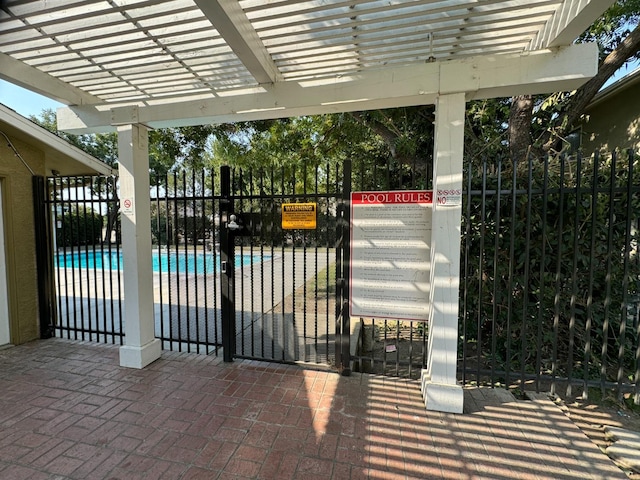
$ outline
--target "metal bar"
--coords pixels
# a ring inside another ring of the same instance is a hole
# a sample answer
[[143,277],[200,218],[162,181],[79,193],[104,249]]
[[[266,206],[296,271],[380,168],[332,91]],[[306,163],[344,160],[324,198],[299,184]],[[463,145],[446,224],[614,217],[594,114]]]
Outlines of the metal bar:
[[341,375],[348,376],[351,372],[350,349],[350,311],[349,307],[350,297],[350,286],[349,282],[350,276],[350,206],[351,184],[352,165],[350,160],[345,160],[344,165],[343,191],[342,193],[344,209],[343,216],[341,220],[343,240],[342,244],[344,261],[343,264],[343,282],[342,286],[343,290],[342,297],[342,332],[343,338],[342,343],[341,364]]
[[[239,277],[240,281],[240,313],[239,311],[240,319],[240,355],[246,355],[245,337],[246,321],[244,297],[244,277],[244,242],[240,242],[239,248],[240,250],[240,258],[239,267],[240,273]],[[232,191],[236,204],[233,208],[235,209],[237,204],[241,205],[240,209],[242,210],[243,198],[244,176],[244,172],[241,168],[236,171],[232,172],[236,175],[232,175]],[[236,337],[236,350],[238,347]],[[235,254],[234,256],[234,264],[235,262]]]
[[[98,213],[100,221],[100,231],[97,237],[96,234],[96,227],[93,215],[92,216],[91,226],[92,248],[92,252],[94,263],[93,273],[94,281],[94,287],[93,291],[94,295],[94,311],[96,327],[96,333],[95,341],[99,341],[99,334],[96,334],[99,330],[99,299],[97,266],[94,264],[97,262],[96,253],[96,238],[100,243],[102,238],[101,232],[102,230],[102,216],[99,211],[99,202],[98,205]],[[95,187],[94,182],[96,181],[96,177],[89,177],[89,181],[91,194],[91,209],[93,213],[97,210],[94,209],[95,199],[94,200],[95,193]],[[102,268],[99,270],[104,271],[105,267],[104,260],[101,253]]]
[[[306,348],[307,340],[307,263],[306,259],[307,249],[306,241],[307,231],[302,231],[303,253],[303,325],[303,340],[304,344],[302,348],[305,362],[309,361]],[[305,202],[308,200],[306,196],[307,190],[307,162],[305,158],[303,165],[303,193]],[[293,335],[298,335],[295,331]]]
[[[104,177],[99,177],[98,195],[100,204],[106,205],[106,216],[105,235],[101,235],[100,240],[100,250],[103,257],[103,265],[104,261],[106,236],[109,232],[109,227],[110,223],[108,197],[107,196],[108,180]],[[112,268],[111,257],[108,255],[108,268],[103,268],[101,273],[102,299],[102,329],[105,333],[107,329],[106,321],[107,319],[106,296],[106,275],[112,276]],[[105,344],[107,342],[106,333],[103,339]],[[104,199],[102,193],[106,193]],[[102,180],[104,180],[104,184],[102,184]],[[97,341],[100,341],[99,336]]]
[[624,370],[624,362],[626,338],[626,330],[629,312],[628,311],[629,275],[631,248],[631,225],[633,210],[633,204],[632,200],[633,190],[633,162],[629,161],[627,164],[627,190],[626,195],[625,238],[623,265],[622,293],[621,318],[619,330],[618,363],[617,381],[618,399],[622,401],[622,385],[625,377]]
[[[54,178],[49,180],[52,187],[50,190],[49,198],[51,202],[50,210],[53,217],[54,226],[53,227],[53,254],[55,273],[54,277],[56,281],[56,283],[58,322],[56,323],[55,328],[59,328],[62,320],[60,316],[62,311],[62,301],[61,274],[61,270],[59,252],[59,241],[58,236],[62,229],[63,225],[60,219],[59,209],[62,210],[58,203],[58,187],[60,180],[59,178]],[[68,298],[65,294],[65,300]]]
[[[491,329],[492,333],[491,346],[491,371],[495,373],[497,354],[497,342],[498,304],[497,298],[499,293],[498,286],[498,278],[500,278],[498,267],[498,260],[500,248],[501,210],[501,198],[498,194],[496,198],[495,215],[494,248],[492,306],[492,318]],[[498,158],[497,173],[498,190],[501,190],[502,174],[502,159]],[[483,213],[482,217],[484,224],[486,217],[486,196],[483,200]],[[490,380],[491,386],[496,383],[495,375],[492,373]],[[484,251],[481,247],[481,262],[484,256]],[[480,353],[482,349],[479,339],[478,347]],[[483,183],[485,178],[484,175],[487,170],[483,170]],[[482,305],[479,301],[480,312],[482,309]],[[485,160],[484,169],[487,166]],[[479,333],[481,328],[479,324]],[[483,238],[486,235],[482,234]]]
[[[158,233],[157,243],[157,247],[159,267],[158,279],[159,301],[159,332],[161,340],[164,344],[165,335],[164,320],[164,308],[163,275],[162,260],[163,243],[160,235],[162,226],[161,223],[161,199],[157,187],[155,200],[156,206],[156,225]],[[169,235],[168,208],[165,208],[166,213],[165,218],[165,237],[168,243]],[[159,186],[162,181],[162,179],[157,175],[154,184]],[[164,176],[165,183],[164,190],[167,193],[166,176]],[[165,195],[165,203],[166,201],[166,193]]]
[[[195,197],[195,191],[198,187],[194,170],[193,169],[191,175],[192,187],[193,231],[192,246],[194,269],[193,277],[194,279],[193,291],[195,302],[194,315],[195,339],[189,338],[189,344],[195,343],[196,353],[200,353],[200,321],[198,304],[199,302],[199,278],[200,274],[198,270],[199,266],[198,257],[198,247],[202,240],[202,253],[204,254],[205,239],[204,238],[204,221],[201,222],[203,237],[201,238],[198,231],[198,201]],[[205,217],[200,216],[201,220]]]
[[[342,198],[337,199],[336,214],[337,218],[336,225],[336,246],[335,250],[336,264],[335,278],[336,284],[335,321],[335,356],[336,366],[340,371],[342,364],[342,319],[343,311],[342,307],[343,303],[343,284],[345,281],[343,275],[343,268],[342,264],[343,260],[342,251],[343,246],[342,243],[344,241],[342,229],[342,216],[344,207]],[[338,189],[338,168],[336,165],[336,192]]]
[[[118,312],[118,330],[121,335],[119,336],[120,344],[122,345],[124,341],[124,333],[122,327],[122,275],[120,257],[119,236],[120,224],[117,220],[115,224],[116,230],[116,261],[117,281],[116,283],[118,295],[117,296],[118,300],[117,304]],[[114,212],[118,212],[120,208],[119,198],[117,195],[116,177],[112,177],[112,191]],[[111,304],[111,331],[115,333],[116,330],[115,325],[115,312],[112,299]],[[111,274],[110,279],[111,298],[114,299],[113,290],[113,277]],[[109,245],[109,253],[111,259],[112,251],[112,243],[110,240]],[[115,334],[112,337],[112,342],[115,343]]]
[[[540,267],[539,271],[540,279],[539,292],[540,292],[538,300],[539,304],[537,320],[536,351],[537,351],[536,360],[536,373],[535,382],[536,392],[539,392],[540,386],[540,375],[542,368],[542,351],[543,327],[542,329],[545,302],[543,293],[545,290],[545,272],[547,236],[547,226],[546,221],[542,221]],[[544,160],[543,179],[543,192],[545,192],[549,181],[549,160],[546,156]],[[543,193],[542,198],[542,219],[547,219],[548,203],[548,195]]]
[[[297,327],[296,320],[296,243],[295,232],[294,234],[292,244],[292,290],[291,294],[292,302],[292,326],[293,338],[291,339],[292,345],[291,349],[294,353],[294,360],[297,360],[296,343],[297,336],[296,327]],[[296,166],[293,165],[290,182],[291,186],[291,196],[290,201],[295,200],[296,190]],[[286,345],[286,335],[287,329],[284,327],[286,320],[283,323],[283,335]],[[282,301],[283,311],[283,319],[285,319],[285,306],[286,302]]]
[[561,308],[560,302],[561,300],[560,296],[562,280],[562,250],[563,245],[562,240],[564,228],[564,196],[565,156],[560,156],[560,186],[558,210],[559,215],[557,231],[557,250],[555,280],[554,310],[553,323],[552,358],[552,380],[550,390],[553,396],[556,392],[556,379],[558,368],[558,351],[559,331]]
[[[467,384],[466,371],[467,365],[468,339],[467,323],[468,319],[469,284],[468,280],[470,273],[470,250],[471,228],[471,201],[472,195],[470,194],[472,177],[472,164],[470,161],[467,166],[467,189],[465,193],[466,197],[466,215],[463,215],[463,222],[465,222],[465,234],[462,239],[464,251],[462,283],[462,327],[462,336],[463,340],[462,347],[462,385]],[[423,366],[425,363],[425,357],[426,351],[423,344]],[[423,333],[427,329],[423,328]]]
[[[286,329],[285,325],[286,321],[285,303],[283,298],[286,298],[285,273],[285,242],[283,238],[281,249],[281,256],[282,260],[281,265],[281,284],[283,300],[281,303],[281,309],[282,317],[281,328],[282,352],[281,360],[285,362],[286,358],[287,344]],[[281,206],[285,201],[285,191],[286,187],[284,166],[280,168],[281,174],[281,189],[280,193],[281,201]]]
[[230,166],[220,166],[221,186],[220,215],[221,222],[220,233],[220,256],[223,267],[221,272],[222,332],[223,358],[224,362],[232,362],[235,354],[235,310],[233,292],[234,270],[233,239],[227,226],[228,222],[228,217],[231,213],[232,209],[231,175]]
[[[83,279],[81,264],[83,256],[79,245],[79,241],[82,235],[86,235],[86,229],[81,227],[81,217],[84,217],[84,224],[86,228],[86,210],[81,215],[80,211],[80,201],[78,197],[78,183],[80,183],[80,177],[75,177],[76,212],[77,230],[77,235],[78,243],[77,248],[78,264],[77,273],[79,281],[78,282],[79,295],[78,302],[80,310],[79,315],[80,315],[81,329],[79,329],[81,340],[85,341],[85,332],[86,330],[84,324],[85,313],[84,302],[85,295],[84,294],[84,287],[85,283]],[[88,259],[86,255],[86,247],[85,249],[85,262],[88,263]]]
[[[82,269],[80,272],[80,285],[85,284],[86,290],[86,295],[81,295],[81,305],[86,306],[88,319],[87,329],[90,333],[92,329],[91,324],[91,296],[89,295],[90,283],[89,279],[91,268],[91,260],[89,257],[89,246],[87,243],[93,240],[93,239],[88,238],[89,232],[89,222],[87,212],[87,200],[86,177],[82,177],[82,186],[81,190],[82,194],[82,222],[83,220],[82,234],[84,238],[84,255],[86,267],[84,271],[85,282],[82,281]],[[82,314],[82,326],[84,327],[85,318]],[[84,340],[84,333],[81,338]],[[89,340],[91,340],[91,335],[89,335]],[[94,223],[92,219],[90,223]]]
[[[315,289],[314,296],[315,300],[314,305],[314,336],[315,362],[320,364],[320,359],[318,353],[318,285],[319,281],[318,260],[318,252],[319,239],[318,228],[314,232],[314,241],[315,245],[314,254]],[[316,165],[314,180],[314,192],[317,198],[319,183],[319,169]],[[317,215],[320,216],[319,208],[317,208]],[[318,223],[321,218],[317,218]],[[327,267],[328,269],[328,262]]]
[[[72,219],[69,215],[69,221],[63,221],[62,227],[63,253],[65,273],[65,293],[66,313],[64,321],[65,325],[71,327],[74,313],[75,313],[75,304],[74,300],[75,294],[75,270],[73,266],[74,256],[73,248],[69,249],[67,245],[67,237],[72,238],[73,234],[73,224]],[[63,192],[61,183],[61,210],[64,214],[65,207],[71,211],[71,204],[69,200],[64,202]],[[67,178],[67,186],[71,180],[71,176]],[[70,265],[67,260],[67,254],[71,260]],[[69,308],[73,304],[73,309]],[[71,277],[71,282],[68,281]],[[69,335],[67,338],[71,338]]]
[[[476,381],[480,382],[480,369],[482,361],[481,355],[482,349],[482,322],[483,318],[482,311],[484,264],[484,241],[486,233],[486,195],[485,191],[487,175],[487,160],[484,158],[482,168],[482,184],[483,188],[481,198],[480,234],[478,261],[478,287],[477,320],[477,342],[476,346],[477,350],[476,354],[477,358],[477,374]],[[493,375],[490,383],[493,384]]]
[[[209,323],[209,304],[208,306],[209,294],[208,287],[209,283],[208,279],[210,278],[209,272],[208,257],[207,253],[210,247],[213,256],[213,269],[215,269],[216,257],[216,250],[215,246],[216,242],[215,222],[214,218],[215,206],[213,200],[213,174],[211,171],[209,174],[211,178],[211,191],[208,199],[206,196],[206,179],[207,177],[205,169],[203,169],[201,182],[203,186],[203,202],[202,206],[203,210],[203,222],[206,222],[206,227],[209,232],[210,240],[208,245],[205,238],[203,262],[204,274],[203,288],[204,328],[205,355],[209,355],[211,342],[209,335],[210,324]],[[207,205],[211,203],[211,216],[207,218]]]
[[531,220],[532,214],[532,202],[531,187],[533,180],[533,170],[532,159],[530,156],[528,159],[527,191],[526,224],[525,228],[526,234],[526,251],[523,280],[522,324],[521,331],[521,352],[520,365],[521,369],[520,382],[521,388],[524,388],[525,382],[525,373],[526,367],[525,362],[526,358],[526,351],[528,343],[527,336],[528,315],[529,309],[530,281],[531,245],[531,230],[532,224]]
[[601,354],[601,391],[604,396],[605,390],[605,384],[607,380],[608,351],[609,335],[609,320],[611,301],[612,275],[613,251],[613,236],[615,216],[613,207],[614,203],[614,188],[616,177],[616,164],[617,156],[613,155],[611,161],[609,180],[609,201],[608,224],[608,233],[607,254],[605,284],[604,316],[603,325],[603,334]]
[[[104,207],[105,215],[103,232],[100,237],[100,251],[103,258],[103,263],[107,259],[108,268],[103,268],[101,274],[101,292],[102,298],[101,321],[99,324],[104,332],[106,330],[107,312],[106,299],[107,297],[106,292],[107,276],[112,276],[112,260],[106,251],[109,239],[107,237],[110,232],[110,210],[108,200],[108,179],[105,177],[100,177],[100,181],[98,187],[98,199],[101,211]],[[102,342],[107,343],[107,339],[105,335]]]
[[[176,286],[176,294],[177,332],[177,337],[178,351],[182,351],[182,339],[181,330],[182,326],[181,303],[181,286],[180,275],[173,275],[172,272],[178,268],[179,262],[179,240],[178,233],[180,224],[178,211],[179,205],[179,200],[175,198],[173,199],[174,227],[174,265],[172,268],[171,261],[168,262],[169,268],[169,278],[173,278]],[[173,178],[174,195],[177,193],[179,185],[178,180],[178,175],[174,171]],[[173,343],[175,337],[173,332],[174,328],[173,309],[171,309],[172,315],[170,326],[170,335]],[[173,351],[173,344],[171,344],[172,348]]]
[[[70,219],[69,223],[70,237],[70,249],[73,259],[71,267],[72,287],[71,286],[73,309],[73,326],[74,340],[78,340],[78,324],[76,303],[77,299],[76,294],[76,280],[77,268],[74,264],[79,263],[79,251],[77,256],[76,251],[72,245],[73,241],[74,223],[76,224],[75,232],[79,230],[77,223],[78,219],[76,207],[76,215]],[[69,199],[69,211],[72,212],[72,203]],[[76,258],[78,258],[78,262],[75,262]],[[74,217],[76,221],[74,222]]]
[[[221,240],[220,236],[221,228],[221,219],[220,215],[221,207],[219,198],[216,206],[215,197],[217,199],[215,187],[215,171],[211,170],[211,184],[212,196],[214,199],[213,205],[214,219],[214,241],[213,245],[214,253],[216,250],[216,244],[221,245]],[[213,320],[214,324],[214,342],[217,347],[222,344],[220,337],[218,317],[218,298],[217,289],[214,280],[213,293],[213,306],[214,316]],[[213,269],[213,278],[216,279],[219,273],[221,254],[218,250],[214,256]],[[215,225],[215,217],[217,215],[217,221],[218,225]],[[218,353],[218,349],[216,347],[216,357]],[[217,249],[220,250],[221,246]]]
[[514,158],[512,161],[512,190],[510,239],[509,246],[508,279],[508,286],[506,328],[506,355],[505,353],[506,367],[505,384],[510,386],[511,362],[511,319],[513,312],[514,282],[514,268],[515,246],[515,233],[517,198],[516,190],[517,178],[517,163]]
[[[169,273],[171,269],[172,247],[174,246],[177,236],[176,210],[175,203],[170,201],[169,178],[169,174],[165,178],[165,197],[167,224],[167,246],[166,251],[167,277],[167,291],[168,311],[169,333],[169,350],[173,351],[173,314],[172,275]],[[174,184],[174,196],[175,194],[175,182]],[[173,223],[171,220],[173,217]]]
[[36,252],[37,274],[40,338],[52,338],[54,330],[51,292],[54,290],[52,272],[52,257],[49,250],[50,238],[47,217],[47,211],[45,201],[45,194],[47,186],[44,177],[40,176],[32,176],[32,190],[34,209],[34,220],[36,236]]
[[[330,254],[329,252],[330,248],[329,234],[330,230],[329,225],[327,225],[326,232],[327,237],[326,252],[326,265],[327,265],[325,277],[327,293],[326,297],[325,320],[325,346],[327,354],[327,362],[329,362],[330,343],[329,336],[330,328],[329,309],[330,301],[329,303],[330,267],[329,269],[330,261]],[[330,187],[331,183],[331,167],[329,163],[327,163],[327,171],[326,186],[327,192],[331,191]],[[329,202],[327,201],[325,215],[329,218]],[[335,303],[337,303],[337,291],[334,291],[334,297],[336,298]],[[337,177],[337,165],[335,176]],[[335,334],[333,345],[335,346]]]
[[[271,355],[273,359],[275,356],[275,340],[274,336],[276,330],[275,327],[275,267],[272,263],[271,270],[271,297],[272,301],[270,310],[271,314]],[[271,258],[274,258],[275,254],[275,237],[274,233],[275,229],[275,217],[271,215]],[[275,168],[272,162],[270,172],[271,182],[271,195],[274,201],[276,197],[275,184],[276,181],[275,176]]]
[[572,396],[573,357],[575,344],[577,289],[578,278],[577,274],[578,266],[578,251],[579,245],[578,241],[580,236],[579,228],[581,197],[580,190],[582,179],[582,158],[578,154],[576,168],[576,181],[575,208],[573,228],[573,243],[572,266],[572,288],[570,301],[569,324],[569,341],[567,361],[567,376],[569,380],[566,391],[566,396]]
[[[183,204],[183,240],[184,262],[184,271],[185,305],[186,335],[186,340],[180,333],[180,345],[186,343],[186,348],[187,352],[191,352],[191,340],[190,329],[191,323],[190,306],[190,278],[189,265],[190,265],[188,252],[189,248],[188,207],[186,171],[182,171],[182,176],[184,197]],[[178,261],[176,268],[176,273],[180,278],[180,265]]]
[[[265,276],[264,247],[265,241],[264,237],[265,219],[265,201],[259,201],[260,225],[260,231],[259,240],[261,261],[260,266],[260,319],[263,325],[266,320],[265,317],[265,303],[264,294]],[[259,188],[261,195],[265,190],[264,181],[265,173],[264,169],[260,169],[259,174]],[[264,333],[264,327],[260,329],[260,351],[263,356],[264,354],[265,344]],[[268,231],[273,232],[272,224],[270,224]]]
[[[254,233],[252,228],[250,242],[250,279],[251,291],[250,308],[251,344],[251,356],[256,356],[255,349],[255,325],[257,320],[255,312],[255,281],[254,254],[255,256],[253,237]],[[253,194],[255,183],[253,169],[249,169],[249,193]],[[253,217],[254,213],[254,202],[249,201],[249,208],[248,208],[250,217]],[[261,264],[263,263],[261,258]]]
[[[591,333],[593,322],[593,302],[595,263],[595,259],[591,255],[589,263],[588,283],[586,309],[584,361],[583,388],[582,398],[586,401],[589,397],[589,392],[588,383],[590,379],[589,370],[591,359]],[[598,218],[597,213],[597,194],[599,171],[599,163],[597,157],[593,157],[593,171],[591,181],[591,207],[590,214],[591,218],[590,239],[590,252],[594,252],[596,247],[596,226]]]

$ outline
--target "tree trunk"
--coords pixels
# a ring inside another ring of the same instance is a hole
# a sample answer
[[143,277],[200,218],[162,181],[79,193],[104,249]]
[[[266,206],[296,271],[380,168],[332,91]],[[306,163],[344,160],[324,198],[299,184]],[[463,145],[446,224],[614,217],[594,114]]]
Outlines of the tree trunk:
[[510,154],[512,159],[519,162],[525,160],[529,149],[531,145],[531,125],[533,110],[533,99],[531,95],[520,95],[513,98],[510,113],[509,126],[508,130]]

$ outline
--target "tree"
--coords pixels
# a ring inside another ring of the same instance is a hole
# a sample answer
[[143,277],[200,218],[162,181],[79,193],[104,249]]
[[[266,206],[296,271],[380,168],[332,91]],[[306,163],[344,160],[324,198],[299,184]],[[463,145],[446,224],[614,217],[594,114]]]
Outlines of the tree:
[[521,160],[529,151],[539,156],[550,152],[563,150],[566,140],[583,114],[586,107],[610,77],[625,64],[635,59],[640,59],[640,0],[617,0],[576,42],[597,42],[600,48],[600,61],[597,74],[582,86],[573,92],[558,92],[546,97],[526,95],[514,97],[511,106],[509,121],[509,144],[511,156]]
[[[44,109],[39,117],[31,116],[30,119],[39,125],[108,165],[117,169],[118,152],[117,133],[73,135],[57,130],[56,112],[51,109]],[[116,183],[112,181],[94,181],[88,178],[84,188],[88,188],[92,196],[109,199],[117,199]],[[116,229],[118,216],[117,201],[107,201],[106,224],[104,241],[107,242],[111,237],[112,232]],[[72,188],[79,188],[80,180],[76,179]]]
[[117,133],[72,135],[58,130],[55,110],[50,109],[44,109],[38,117],[30,115],[29,119],[75,146],[105,163],[113,168],[117,168]]

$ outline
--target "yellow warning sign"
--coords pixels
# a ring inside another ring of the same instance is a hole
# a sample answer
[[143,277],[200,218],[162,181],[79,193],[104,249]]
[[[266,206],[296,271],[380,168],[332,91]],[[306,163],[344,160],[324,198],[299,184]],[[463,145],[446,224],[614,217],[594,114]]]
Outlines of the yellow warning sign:
[[317,203],[288,203],[286,204],[282,204],[282,229],[316,229],[317,207]]

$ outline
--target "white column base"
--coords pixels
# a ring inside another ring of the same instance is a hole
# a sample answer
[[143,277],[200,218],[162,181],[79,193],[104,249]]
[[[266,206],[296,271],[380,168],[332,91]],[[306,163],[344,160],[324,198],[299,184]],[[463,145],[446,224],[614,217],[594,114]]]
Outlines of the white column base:
[[455,384],[443,384],[433,383],[427,371],[423,369],[421,375],[421,391],[423,396],[426,410],[450,413],[463,413],[464,396],[462,386]]
[[120,366],[130,368],[142,369],[161,357],[162,345],[160,339],[155,339],[145,345],[141,346],[133,346],[127,345],[121,346],[119,350],[120,358]]

